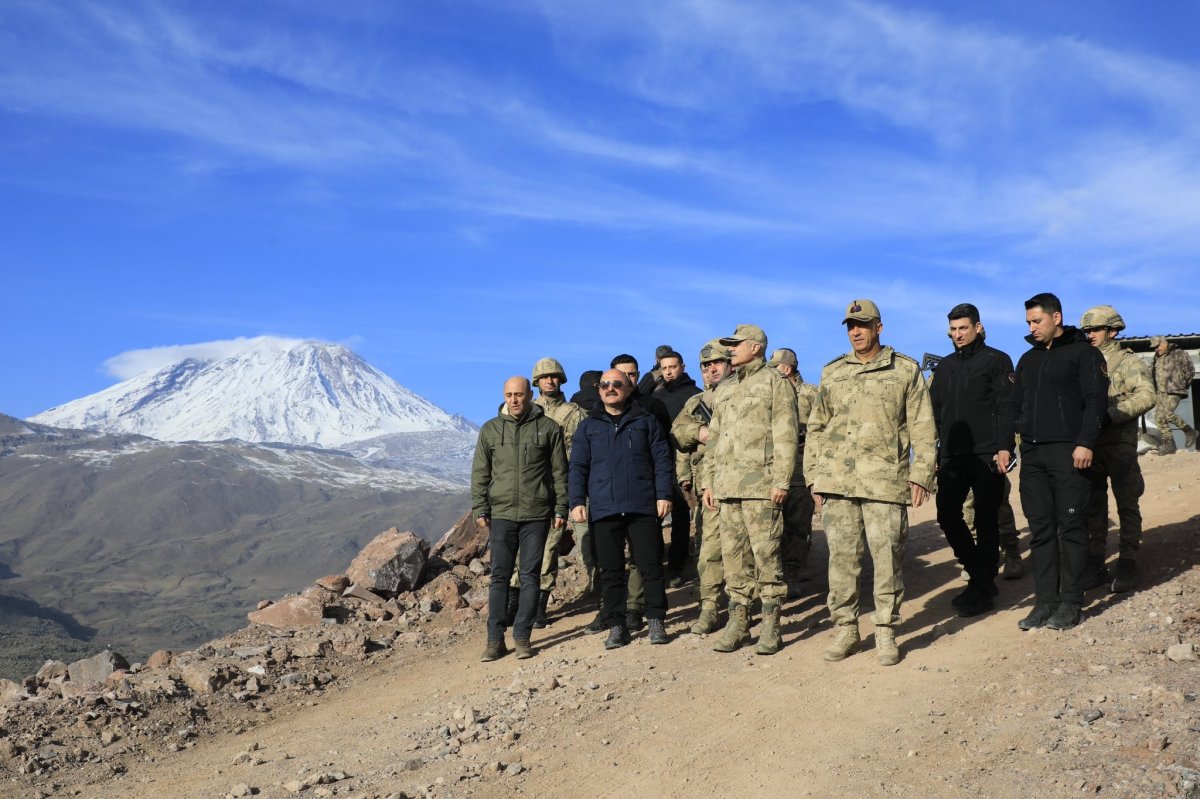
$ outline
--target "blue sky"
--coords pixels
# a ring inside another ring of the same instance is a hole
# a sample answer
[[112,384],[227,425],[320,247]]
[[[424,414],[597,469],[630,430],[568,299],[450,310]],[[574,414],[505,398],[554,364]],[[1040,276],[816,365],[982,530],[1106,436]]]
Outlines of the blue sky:
[[1061,294],[1071,323],[1092,304],[1115,303],[1135,333],[1200,331],[1200,43],[1200,4],[1193,2],[796,3],[712,0],[637,2],[320,2],[175,3],[6,1],[0,8],[0,248],[4,291],[0,411],[24,417],[115,383],[104,363],[129,350],[274,334],[345,342],[407,387],[479,423],[495,411],[503,379],[549,354],[565,362],[571,379],[625,350],[645,359],[664,341],[682,350],[691,368],[704,341],[749,321],[765,327],[773,345],[794,347],[807,379],[846,347],[841,311],[853,298],[870,297],[883,308],[885,341],[912,355],[946,351],[945,311],[962,300],[980,306],[991,342],[1017,356],[1023,349],[1023,299],[1043,289]]

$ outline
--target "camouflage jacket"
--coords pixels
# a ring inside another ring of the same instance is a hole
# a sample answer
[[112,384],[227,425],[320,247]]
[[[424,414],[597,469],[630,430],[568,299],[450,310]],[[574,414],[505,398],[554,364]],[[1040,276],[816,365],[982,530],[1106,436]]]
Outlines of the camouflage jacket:
[[1162,355],[1155,355],[1153,366],[1153,381],[1157,392],[1177,395],[1183,397],[1187,395],[1194,373],[1194,368],[1188,353],[1179,349],[1175,344],[1168,344],[1168,351]]
[[1123,444],[1136,446],[1138,432],[1136,420],[1155,406],[1155,395],[1151,371],[1141,358],[1125,349],[1116,341],[1108,341],[1098,349],[1105,359],[1110,382],[1108,394],[1107,423],[1097,439],[1097,445]]
[[873,360],[862,364],[852,352],[826,364],[808,422],[804,470],[813,492],[905,504],[911,501],[910,482],[932,489],[936,457],[936,429],[928,390],[917,362],[885,345]]
[[676,462],[677,479],[679,483],[690,482],[696,494],[700,494],[705,486],[696,481],[701,475],[701,467],[705,455],[706,445],[699,442],[699,429],[709,424],[709,416],[702,412],[700,405],[702,401],[710,414],[715,404],[715,394],[721,384],[714,388],[709,388],[698,394],[689,397],[673,423],[670,438],[677,451]]
[[798,437],[795,391],[787,380],[765,365],[765,361],[758,360],[743,366],[723,380],[716,395],[706,454],[701,466],[701,478],[697,482],[713,490],[715,499],[769,499],[772,489],[788,490],[794,470]]
[[817,394],[817,387],[811,384],[800,382],[793,385],[796,392],[798,419],[798,442],[795,466],[791,482],[793,487],[806,486],[807,482],[804,477],[803,463],[807,433],[807,421]]
[[573,437],[579,424],[586,417],[586,413],[579,405],[561,399],[561,394],[557,397],[543,393],[533,401],[544,410],[545,414],[558,423],[563,429],[566,451],[566,456],[569,461]]

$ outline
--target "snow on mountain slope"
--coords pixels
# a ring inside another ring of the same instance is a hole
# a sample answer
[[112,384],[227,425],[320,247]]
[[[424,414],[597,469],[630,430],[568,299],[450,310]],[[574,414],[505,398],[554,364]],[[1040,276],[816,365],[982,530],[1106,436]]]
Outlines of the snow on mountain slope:
[[441,431],[468,433],[476,429],[467,420],[449,414],[405,388],[343,346],[321,342],[262,337],[247,340],[231,354],[183,358],[136,375],[105,390],[40,413],[29,421],[61,427],[139,434],[165,441],[212,441],[235,439],[251,442],[278,442],[331,448],[390,434]]

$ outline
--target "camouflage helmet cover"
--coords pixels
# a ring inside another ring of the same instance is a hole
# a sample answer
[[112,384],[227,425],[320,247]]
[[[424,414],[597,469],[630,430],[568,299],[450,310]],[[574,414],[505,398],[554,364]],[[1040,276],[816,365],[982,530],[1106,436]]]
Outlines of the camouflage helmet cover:
[[1098,328],[1110,328],[1122,331],[1126,326],[1120,314],[1110,305],[1101,305],[1090,308],[1082,315],[1079,327],[1083,330]]
[[536,381],[543,377],[552,376],[558,376],[564,383],[567,382],[567,377],[561,363],[553,358],[548,357],[538,360],[534,366],[531,380]]
[[711,362],[730,359],[730,354],[727,346],[723,345],[720,339],[713,339],[708,342],[701,348],[699,356],[699,363],[703,365]]

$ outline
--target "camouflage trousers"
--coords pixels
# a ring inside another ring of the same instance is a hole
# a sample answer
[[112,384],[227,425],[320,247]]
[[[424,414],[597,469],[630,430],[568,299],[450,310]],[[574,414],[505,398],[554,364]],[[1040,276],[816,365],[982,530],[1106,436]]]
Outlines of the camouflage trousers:
[[783,532],[783,512],[781,507],[766,499],[731,499],[718,502],[722,564],[730,603],[749,606],[755,597],[756,590],[764,605],[773,604],[779,605],[786,599],[787,589],[783,580],[780,548]]
[[811,546],[813,517],[815,510],[815,503],[805,483],[801,482],[790,486],[783,508],[783,532],[781,544],[781,557],[784,567],[798,569],[806,564]]
[[876,626],[892,627],[900,622],[899,610],[904,596],[902,569],[908,525],[906,506],[894,503],[828,495],[824,501],[822,519],[829,551],[828,579],[829,583],[828,607],[834,625],[856,625],[859,612],[859,585],[865,541],[872,557],[874,574],[874,612],[872,617]]
[[[556,584],[559,562],[558,550],[566,527],[556,529],[551,525],[546,538],[540,576],[540,591],[548,592],[553,590]],[[584,538],[589,533],[587,523],[568,522],[582,553]],[[515,572],[510,583],[510,587],[519,588],[519,576]]]
[[1100,445],[1095,448],[1092,466],[1088,472],[1092,485],[1091,494],[1086,516],[1090,556],[1103,560],[1106,554],[1109,522],[1108,509],[1108,483],[1111,482],[1119,523],[1119,557],[1135,557],[1140,547],[1142,532],[1142,518],[1139,506],[1139,498],[1143,494],[1145,485],[1138,460],[1135,443]]
[[[1006,553],[1018,551],[1019,547],[1019,535],[1011,502],[1011,482],[1006,474],[1004,478],[1003,494],[998,514],[999,534],[999,543],[1002,551]],[[974,514],[974,494],[969,492],[963,506],[963,513],[966,524],[974,533],[975,529]]]
[[1173,436],[1172,428],[1177,428],[1185,433],[1192,432],[1192,428],[1175,412],[1182,399],[1178,395],[1163,393],[1156,394],[1155,423],[1162,438],[1163,446],[1163,451],[1174,451],[1176,447]]

